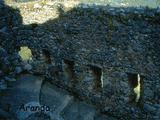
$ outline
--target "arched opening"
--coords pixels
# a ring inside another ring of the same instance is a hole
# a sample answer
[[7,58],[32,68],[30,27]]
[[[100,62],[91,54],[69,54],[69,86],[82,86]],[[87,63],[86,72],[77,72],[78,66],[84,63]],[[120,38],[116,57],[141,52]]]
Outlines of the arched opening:
[[21,58],[23,61],[27,61],[32,60],[32,53],[31,49],[27,46],[22,46],[21,45],[20,50],[18,53]]

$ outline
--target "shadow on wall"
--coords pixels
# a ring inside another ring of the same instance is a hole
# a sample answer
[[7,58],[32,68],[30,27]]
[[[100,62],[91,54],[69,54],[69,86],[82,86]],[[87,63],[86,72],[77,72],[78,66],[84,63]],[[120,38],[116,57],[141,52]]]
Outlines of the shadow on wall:
[[[52,63],[52,58],[53,56],[55,65],[62,64],[63,58],[74,62],[78,64],[97,64],[103,67],[126,68],[127,70],[134,69],[136,72],[148,74],[152,73],[156,67],[160,70],[159,60],[160,62],[160,56],[159,58],[160,51],[159,47],[160,43],[159,39],[160,37],[159,31],[160,33],[160,14],[157,9],[139,8],[117,8],[106,6],[93,6],[98,9],[94,9],[92,5],[92,7],[86,7],[86,6],[74,8],[66,12],[64,7],[60,6],[51,6],[54,7],[58,7],[55,9],[59,13],[59,17],[55,19],[46,22],[42,24],[38,24],[34,23],[29,25],[22,25],[22,17],[19,10],[10,7],[4,4],[4,0],[1,0],[0,7],[0,45],[11,53],[17,50],[20,50],[21,46],[28,46],[32,51],[34,59],[39,59],[41,53],[43,54],[44,58],[47,63]],[[150,64],[157,67],[148,66],[147,68],[141,66],[146,66]]]
[[[42,24],[38,24],[22,25],[22,17],[19,10],[6,6],[2,0],[0,6],[0,45],[11,53],[15,51],[20,49],[21,46],[28,46],[32,51],[35,59],[39,59],[41,52],[44,58],[45,62],[49,64],[53,62],[52,57],[54,58],[54,65],[60,65],[63,59],[65,64],[66,69],[65,71],[69,78],[74,78],[76,69],[75,68],[76,64],[83,65],[89,64],[90,68],[94,75],[94,79],[96,79],[96,84],[93,89],[97,89],[99,88],[104,85],[105,89],[105,80],[103,85],[100,82],[103,71],[109,73],[107,77],[110,75],[112,77],[112,71],[103,70],[104,67],[112,67],[113,71],[120,70],[127,71],[134,70],[139,73],[143,72],[148,75],[153,74],[158,74],[154,72],[156,68],[160,69],[159,63],[160,59],[159,55],[160,53],[160,42],[159,40],[160,36],[159,31],[160,33],[160,15],[157,11],[157,9],[146,9],[148,8],[142,10],[138,8],[115,8],[107,6],[94,6],[99,9],[81,7],[75,8],[66,12],[62,7],[58,7],[59,17],[53,20],[50,20]],[[122,94],[118,91],[126,91],[123,87],[116,90],[115,95]],[[130,83],[134,93],[135,86]],[[102,69],[98,67],[92,65],[97,64],[102,67]],[[121,106],[121,104],[115,105],[115,109],[117,107],[117,111],[119,111],[117,105]],[[146,68],[142,66],[147,66],[149,62],[151,65]],[[115,96],[115,102],[117,99]],[[124,104],[124,101],[120,102]],[[118,78],[114,76],[113,77]]]
[[[54,62],[59,62],[63,59],[68,59],[82,62],[89,64],[91,63],[100,64],[101,66],[106,65],[111,67],[114,66],[122,67],[130,65],[134,69],[139,69],[140,72],[144,72],[142,66],[144,66],[148,63],[152,63],[158,65],[158,61],[160,60],[159,54],[160,52],[159,47],[160,43],[159,40],[160,36],[159,33],[159,29],[160,21],[159,23],[160,16],[156,9],[140,8],[118,8],[102,6],[94,6],[100,9],[93,9],[92,7],[86,8],[74,8],[66,12],[64,7],[56,5],[57,9],[53,9],[59,13],[59,17],[48,21],[42,24],[38,24],[34,23],[29,25],[21,25],[18,32],[16,44],[18,46],[28,46],[32,49],[33,55],[37,57],[39,53],[45,49],[49,51],[50,55],[55,58],[60,58]],[[147,69],[149,71],[153,71],[148,68]],[[155,56],[155,58],[152,57]]]
[[[102,63],[108,59],[104,57],[114,57],[116,54],[112,51],[120,49],[125,52],[127,51],[132,52],[129,59],[133,61],[136,59],[141,59],[140,56],[141,53],[145,52],[146,48],[142,49],[141,46],[146,46],[153,50],[153,54],[158,56],[159,50],[158,45],[160,45],[158,40],[160,36],[158,35],[159,29],[157,28],[159,25],[159,13],[155,13],[156,9],[154,10],[146,9],[138,12],[138,9],[134,8],[113,8],[113,10],[108,10],[112,7],[106,7],[107,11],[104,11],[105,6],[95,6],[101,10],[93,9],[92,7],[88,8],[74,8],[66,13],[63,8],[58,7],[59,17],[53,20],[50,20],[42,24],[38,24],[24,25],[22,23],[22,17],[19,10],[6,6],[2,0],[0,4],[1,4],[0,19],[0,39],[1,37],[0,45],[8,49],[6,50],[13,51],[11,48],[19,46],[19,48],[26,45],[34,49],[42,50],[46,48],[52,51],[50,54],[56,54],[64,58],[69,56],[69,59],[75,59],[75,55],[78,54],[80,58],[82,53],[85,53],[89,60],[93,62],[98,61]],[[110,56],[106,53],[107,50],[110,54],[114,55]],[[147,44],[151,41],[152,45]],[[61,49],[59,53],[57,49]],[[153,27],[157,29],[152,30]],[[135,37],[140,36],[141,33],[142,37]],[[47,33],[51,33],[48,36]],[[82,56],[82,60],[83,58],[86,56]],[[24,0],[17,1],[20,2]],[[154,20],[152,18],[155,16]],[[142,20],[144,21],[142,25]],[[142,34],[147,34],[146,36],[144,35]],[[123,58],[127,56],[122,56]]]
[[12,52],[13,52],[15,47],[16,47],[17,42],[16,35],[18,28],[18,27],[22,25],[22,18],[20,14],[20,11],[17,9],[12,8],[6,5],[5,4],[3,0],[1,0],[0,3],[0,46],[2,46],[11,53]]

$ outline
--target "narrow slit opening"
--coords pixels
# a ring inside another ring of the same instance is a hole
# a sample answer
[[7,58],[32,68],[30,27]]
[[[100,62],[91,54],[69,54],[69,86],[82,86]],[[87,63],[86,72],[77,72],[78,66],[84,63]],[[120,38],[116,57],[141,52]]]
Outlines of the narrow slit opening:
[[142,94],[143,88],[142,90],[143,86],[143,76],[142,76],[139,74],[128,73],[128,80],[130,87],[130,89],[129,102],[134,103],[140,103],[140,102],[142,99]]
[[71,79],[74,78],[75,74],[74,67],[75,64],[74,61],[69,60],[65,59],[63,60],[64,66],[64,71],[65,73],[68,77],[69,78]]
[[49,56],[51,56],[49,51],[45,49],[43,49],[42,52],[44,59],[45,63],[50,64],[52,63],[51,57]]
[[94,79],[94,87],[93,87],[96,91],[101,90],[102,87],[103,89],[103,73],[102,68],[101,68],[98,66],[93,65],[89,65],[89,66],[92,71]]

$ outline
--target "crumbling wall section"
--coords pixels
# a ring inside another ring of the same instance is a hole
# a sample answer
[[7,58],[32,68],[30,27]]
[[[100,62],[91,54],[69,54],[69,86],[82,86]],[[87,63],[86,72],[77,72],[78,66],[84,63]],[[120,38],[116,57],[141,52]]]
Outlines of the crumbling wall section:
[[[48,21],[42,24],[21,25],[18,29],[18,32],[15,34],[17,42],[16,47],[27,46],[32,50],[33,56],[33,73],[45,75],[50,81],[57,85],[66,89],[72,93],[80,99],[85,100],[96,105],[103,113],[118,117],[118,118],[133,119],[154,119],[159,116],[157,110],[160,108],[156,106],[159,102],[160,94],[159,96],[160,76],[159,72],[160,70],[159,58],[160,21],[159,23],[160,16],[159,9],[137,8],[114,8],[107,6],[79,6],[67,12],[62,12],[58,18]],[[140,94],[141,101],[134,99],[130,103],[131,95],[135,96],[134,90],[136,87]],[[128,76],[128,73],[135,76],[132,82]],[[143,81],[140,77],[144,76]]]

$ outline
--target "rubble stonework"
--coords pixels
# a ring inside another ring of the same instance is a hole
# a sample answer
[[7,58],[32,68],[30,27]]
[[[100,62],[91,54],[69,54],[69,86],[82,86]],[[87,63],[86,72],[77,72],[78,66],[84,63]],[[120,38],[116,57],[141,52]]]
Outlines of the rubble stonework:
[[[7,28],[8,32],[0,32],[0,38],[1,46],[7,50],[12,52],[10,48],[18,52],[21,46],[27,46],[31,49],[33,57],[32,62],[33,69],[29,70],[35,74],[39,74],[43,75],[52,83],[71,92],[76,97],[94,105],[103,113],[120,119],[153,119],[155,120],[160,118],[159,113],[160,109],[159,105],[160,93],[160,56],[159,58],[160,50],[160,21],[159,23],[160,15],[159,8],[155,9],[143,8],[116,8],[108,6],[95,6],[89,5],[85,6],[82,4],[66,12],[64,7],[54,6],[52,5],[48,8],[53,8],[59,15],[59,17],[51,19],[42,24],[34,23],[28,25],[24,25],[21,23],[14,24],[11,29]],[[140,95],[138,100],[132,99],[133,96],[135,96],[134,89],[138,84],[140,85],[139,89]],[[6,46],[8,40],[12,40],[14,42]],[[14,40],[6,35],[11,33],[14,39]],[[20,7],[21,12],[25,11],[24,7]],[[4,21],[4,26],[0,28],[2,31],[6,25]],[[42,12],[44,8],[42,6],[40,12]],[[139,76],[139,84],[136,77]],[[135,79],[131,79],[130,75]]]

